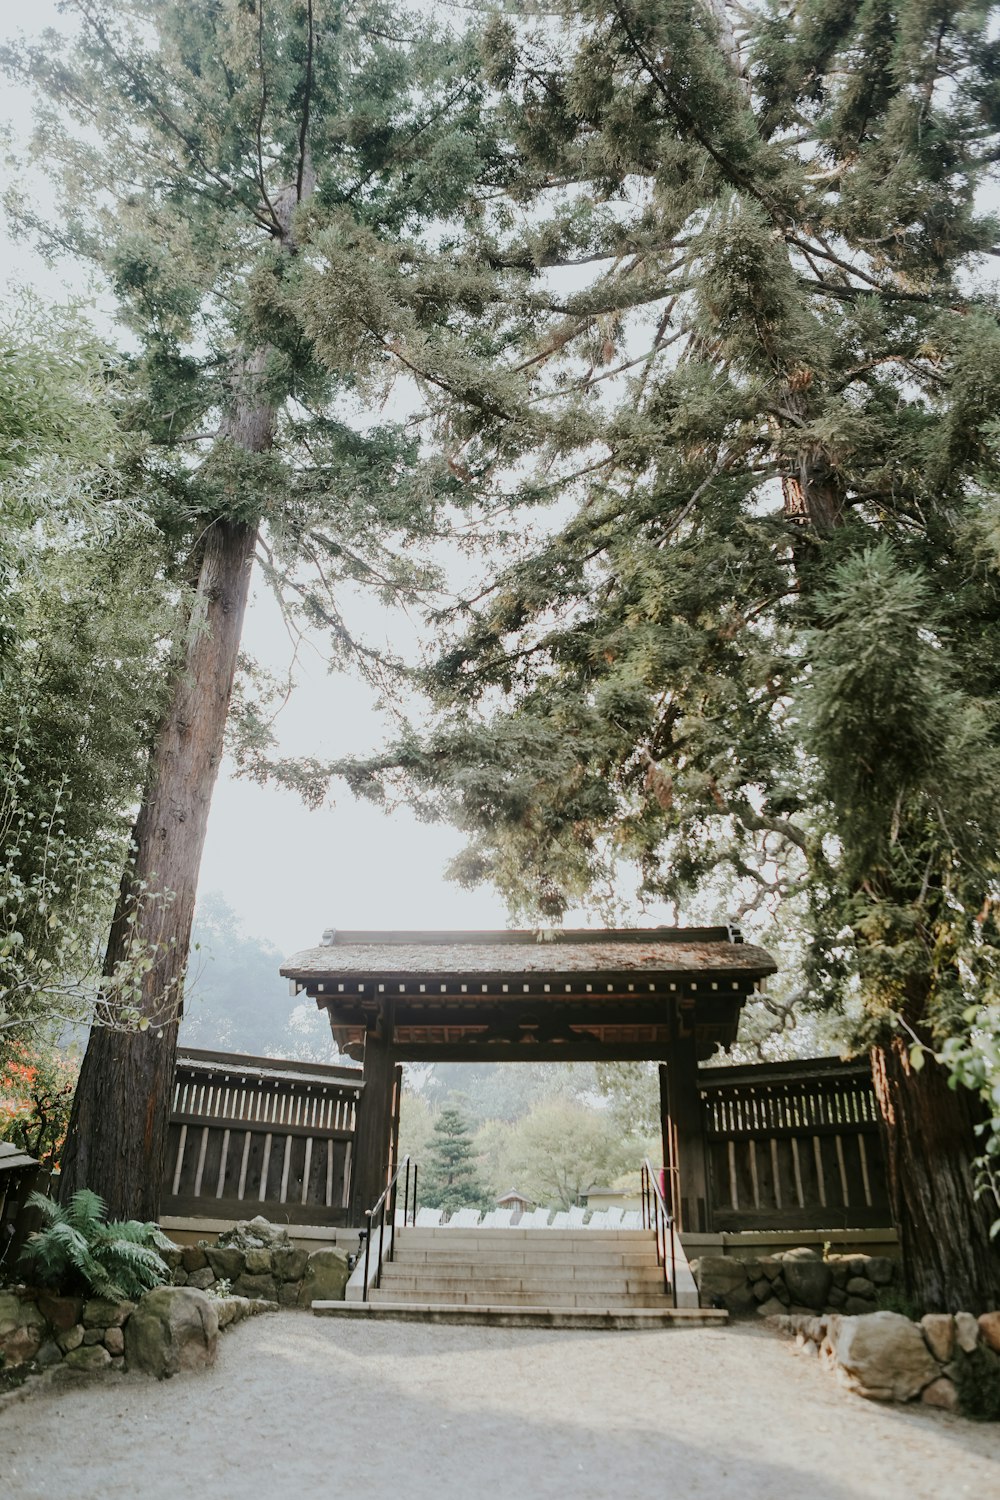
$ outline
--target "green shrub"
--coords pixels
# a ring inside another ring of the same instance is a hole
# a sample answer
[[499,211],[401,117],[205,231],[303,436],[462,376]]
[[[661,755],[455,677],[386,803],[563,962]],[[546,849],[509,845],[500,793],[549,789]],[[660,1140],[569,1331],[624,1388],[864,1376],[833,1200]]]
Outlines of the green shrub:
[[64,1294],[84,1294],[115,1300],[136,1299],[146,1290],[167,1280],[169,1271],[156,1250],[173,1248],[172,1243],[155,1224],[136,1221],[105,1222],[105,1202],[91,1190],[81,1189],[65,1207],[36,1193],[27,1200],[42,1213],[46,1226],[30,1237],[21,1254],[19,1268],[37,1284],[55,1289]]
[[897,1286],[879,1287],[876,1294],[875,1303],[876,1310],[899,1313],[914,1322],[919,1322],[924,1313],[924,1309],[903,1290]]
[[956,1380],[960,1410],[965,1417],[981,1421],[1000,1421],[1000,1361],[995,1354],[981,1346],[959,1358]]

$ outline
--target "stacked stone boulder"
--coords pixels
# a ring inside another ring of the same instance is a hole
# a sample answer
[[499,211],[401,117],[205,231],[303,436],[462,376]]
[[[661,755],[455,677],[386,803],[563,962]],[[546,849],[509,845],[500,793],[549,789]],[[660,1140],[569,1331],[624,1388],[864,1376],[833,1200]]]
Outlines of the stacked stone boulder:
[[272,1301],[283,1307],[308,1307],[312,1300],[341,1300],[350,1272],[348,1257],[343,1251],[332,1247],[309,1252],[293,1246],[286,1231],[259,1217],[236,1226],[212,1245],[205,1242],[164,1252],[173,1285],[213,1292],[225,1284],[235,1296]]
[[308,1307],[313,1299],[341,1300],[350,1271],[346,1253],[331,1247],[309,1253],[292,1245],[286,1233],[260,1218],[238,1225],[215,1244],[176,1246],[161,1252],[170,1273],[170,1284],[147,1293],[138,1303],[64,1296],[22,1285],[0,1290],[0,1368],[46,1375],[94,1372],[127,1368],[165,1377],[182,1370],[207,1367],[214,1361],[218,1332],[258,1312],[285,1307]]
[[[0,1370],[46,1379],[127,1369],[152,1374],[162,1378],[182,1370],[204,1368],[213,1363],[218,1332],[254,1314],[277,1308],[275,1302],[231,1296],[215,1297],[195,1288],[157,1287],[135,1302],[65,1296],[21,1285],[0,1290]],[[16,1385],[0,1402],[17,1397],[20,1388]]]
[[691,1263],[703,1305],[722,1306],[737,1315],[777,1316],[790,1313],[805,1316],[827,1312],[853,1316],[875,1312],[879,1297],[892,1287],[898,1275],[895,1263],[887,1257],[858,1254],[823,1256],[811,1247],[799,1247],[770,1256],[747,1260],[731,1256],[706,1256]]
[[889,1402],[921,1401],[925,1405],[951,1411],[959,1410],[963,1361],[974,1355],[989,1367],[1000,1371],[1000,1311],[991,1311],[976,1317],[969,1313],[925,1315],[918,1323],[889,1310],[851,1317],[836,1313],[826,1315],[782,1314],[774,1317],[773,1326],[793,1336],[802,1352],[820,1357],[847,1389],[868,1399]]
[[204,1290],[194,1287],[161,1286],[148,1292],[141,1300],[126,1326],[126,1347],[129,1368],[163,1379],[180,1372],[208,1368],[215,1362],[220,1323],[216,1299],[209,1297]]
[[124,1326],[135,1306],[132,1302],[113,1302],[98,1298],[66,1297],[26,1288],[12,1288],[0,1292],[0,1353],[4,1367],[10,1369],[29,1363],[42,1370],[61,1364],[72,1370],[91,1371],[122,1366],[124,1362]]

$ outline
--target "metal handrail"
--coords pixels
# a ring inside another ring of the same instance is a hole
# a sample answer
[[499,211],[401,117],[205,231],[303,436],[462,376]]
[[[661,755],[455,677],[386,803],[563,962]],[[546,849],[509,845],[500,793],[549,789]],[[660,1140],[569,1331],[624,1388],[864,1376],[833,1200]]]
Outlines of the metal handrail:
[[[403,1175],[404,1187],[403,1228],[408,1220],[415,1225],[417,1208],[417,1183],[418,1165],[407,1155],[399,1165],[374,1207],[364,1212],[368,1227],[363,1232],[365,1240],[364,1271],[361,1301],[367,1301],[369,1290],[369,1266],[372,1241],[377,1219],[380,1234],[379,1255],[374,1284],[377,1290],[381,1283],[382,1266],[386,1260],[391,1262],[394,1258],[396,1223],[396,1212],[399,1178]],[[389,1216],[390,1234],[388,1255],[382,1255],[387,1211]]]
[[[676,1270],[676,1232],[674,1215],[670,1208],[676,1199],[677,1184],[674,1180],[674,1170],[670,1168],[655,1169],[647,1157],[643,1163],[641,1171],[641,1184],[643,1227],[654,1232],[656,1244],[657,1264],[663,1268],[665,1292],[673,1296],[674,1306],[677,1307]],[[671,1206],[668,1205],[666,1193],[668,1181],[670,1186]]]

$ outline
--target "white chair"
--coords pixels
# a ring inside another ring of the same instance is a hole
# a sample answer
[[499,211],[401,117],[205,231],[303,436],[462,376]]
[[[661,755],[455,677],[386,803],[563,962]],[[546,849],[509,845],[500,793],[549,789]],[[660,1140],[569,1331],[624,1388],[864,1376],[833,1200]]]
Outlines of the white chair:
[[512,1226],[513,1210],[509,1209],[497,1209],[493,1211],[494,1217],[494,1227],[501,1228],[508,1228]]
[[609,1228],[618,1228],[622,1227],[623,1210],[619,1207],[615,1206],[607,1209],[607,1220]]
[[442,1209],[425,1207],[418,1209],[415,1223],[418,1228],[436,1228],[441,1226],[442,1220]]
[[585,1223],[586,1210],[578,1206],[574,1206],[568,1212],[568,1227],[573,1228],[583,1228]]
[[480,1220],[480,1211],[474,1208],[463,1208],[454,1212],[448,1221],[447,1227],[465,1229],[478,1227]]
[[479,1227],[484,1229],[497,1227],[497,1210],[489,1210],[483,1214]]
[[602,1210],[598,1210],[593,1212],[586,1226],[588,1229],[601,1230],[609,1228],[607,1211]]
[[522,1216],[517,1227],[534,1229],[547,1227],[549,1219],[549,1208],[540,1207]]
[[642,1215],[640,1210],[629,1210],[624,1212],[620,1228],[627,1230],[638,1230],[642,1229]]
[[555,1229],[564,1229],[572,1226],[569,1212],[560,1210],[556,1212],[549,1227]]

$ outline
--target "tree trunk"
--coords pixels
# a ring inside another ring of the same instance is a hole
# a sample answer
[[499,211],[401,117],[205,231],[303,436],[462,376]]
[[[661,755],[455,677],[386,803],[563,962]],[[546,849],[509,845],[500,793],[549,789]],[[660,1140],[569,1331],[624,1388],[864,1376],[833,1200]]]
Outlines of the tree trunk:
[[874,1086],[880,1109],[890,1201],[899,1238],[907,1293],[922,1311],[982,1311],[996,1307],[1000,1301],[1000,1248],[989,1240],[990,1204],[975,1200],[973,1158],[978,1154],[974,1129],[976,1118],[976,1099],[966,1088],[951,1089],[947,1071],[927,1053],[922,1070],[914,1071],[905,1039],[896,1035],[888,1046],[874,1048],[871,1055]]
[[[62,1171],[61,1200],[86,1185],[104,1197],[111,1217],[158,1218],[184,976],[188,959],[195,896],[212,795],[218,774],[258,532],[257,523],[205,517],[202,561],[183,656],[152,755],[146,789],[133,834],[134,854],[124,875],[105,962],[105,1013],[91,1031],[72,1110]],[[220,447],[254,455],[272,447],[277,412],[261,387],[269,352],[267,347],[233,357],[232,402],[217,431]],[[270,206],[283,253],[295,252],[293,218],[299,204],[313,195],[316,178],[305,142],[297,180],[274,194]],[[154,963],[143,976],[139,996],[123,996],[114,976],[132,955],[153,946]]]
[[793,426],[782,429],[777,435],[785,516],[789,519],[806,523],[815,532],[830,532],[843,520],[845,498],[842,481],[831,465],[827,455],[818,444],[806,444],[790,455],[784,451],[787,441],[810,422],[813,414],[810,409],[809,393],[811,374],[799,369],[789,376],[785,373],[786,383],[780,405]]
[[[223,751],[223,741],[244,618],[257,533],[257,525],[216,518],[206,521],[201,564],[181,663],[151,757],[146,789],[133,832],[133,853],[124,875],[105,960],[105,991],[97,1022],[92,1029],[72,1109],[59,1194],[64,1201],[81,1186],[93,1189],[106,1201],[110,1217],[157,1218],[184,977],[188,957],[195,895],[211,800]],[[261,351],[239,365],[240,394],[219,436],[244,452],[261,452],[272,444],[274,411],[255,396],[266,353]],[[152,962],[133,993],[120,980],[131,961],[146,954]]]

